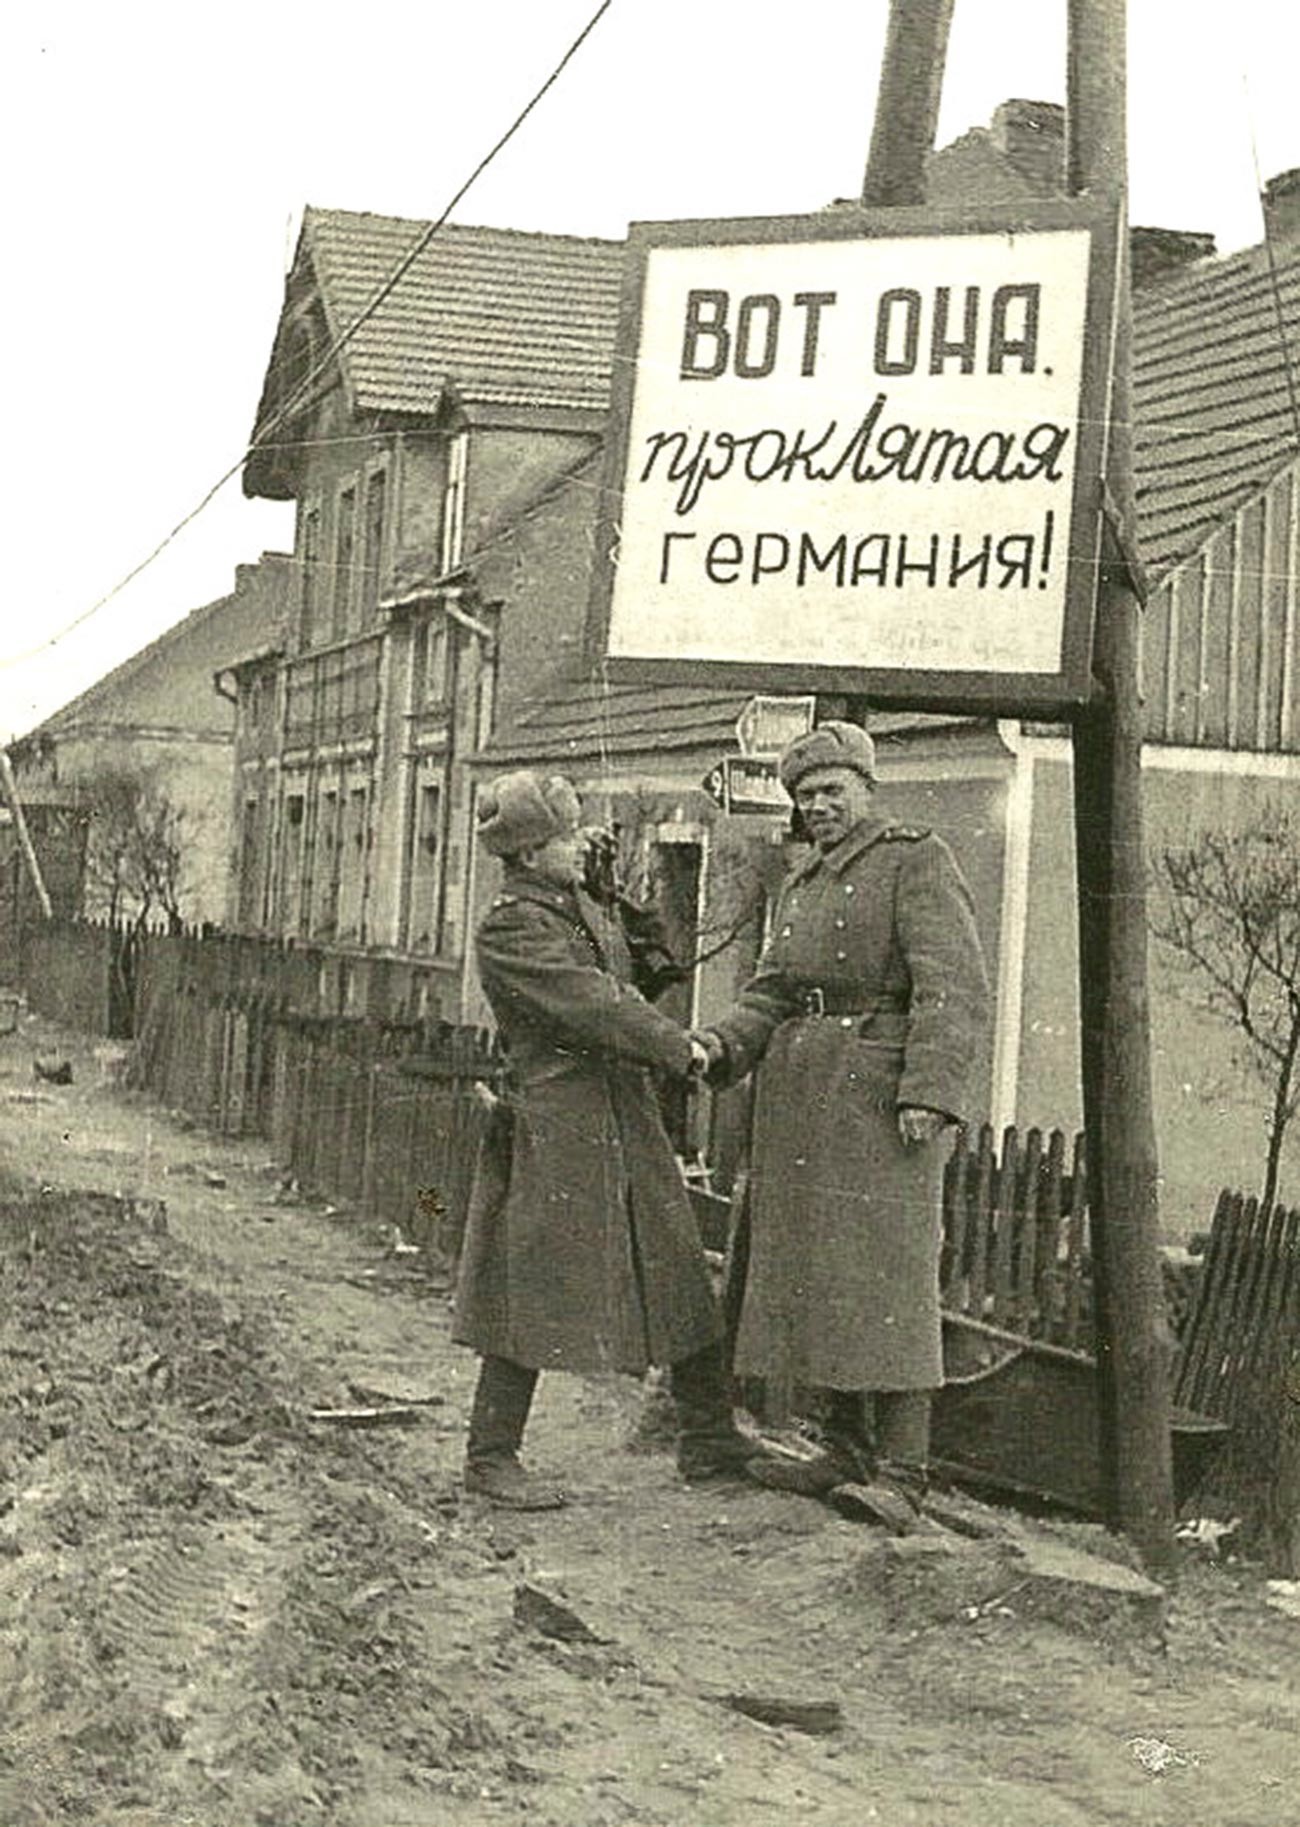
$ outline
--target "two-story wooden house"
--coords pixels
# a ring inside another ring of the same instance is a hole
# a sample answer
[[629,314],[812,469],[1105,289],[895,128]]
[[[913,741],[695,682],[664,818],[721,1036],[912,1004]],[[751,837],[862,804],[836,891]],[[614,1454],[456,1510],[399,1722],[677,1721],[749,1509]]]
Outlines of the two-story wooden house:
[[[430,956],[447,964],[447,992],[437,1013],[456,1014],[465,929],[469,810],[464,759],[486,741],[502,700],[512,704],[551,645],[545,599],[509,627],[467,561],[589,459],[601,436],[623,252],[617,243],[449,225],[431,238],[426,223],[309,209],[291,271],[244,475],[246,493],[296,501],[295,599],[283,638],[233,658],[228,670],[240,703],[236,809],[243,837],[227,915],[240,928]],[[398,265],[413,256],[401,279],[376,302]]]

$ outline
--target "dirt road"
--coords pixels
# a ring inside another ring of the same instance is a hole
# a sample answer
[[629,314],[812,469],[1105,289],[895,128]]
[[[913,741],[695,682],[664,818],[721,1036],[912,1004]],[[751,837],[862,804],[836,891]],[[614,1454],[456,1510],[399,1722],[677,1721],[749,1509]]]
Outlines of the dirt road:
[[[449,1344],[447,1294],[355,1214],[331,1214],[282,1188],[278,1168],[250,1147],[220,1144],[119,1089],[115,1053],[29,1023],[0,1043],[0,1810],[0,1827],[81,1820],[95,1827],[426,1827],[526,1819],[538,1827],[752,1827],[764,1821],[894,1827],[1290,1826],[1300,1793],[1300,1622],[1269,1607],[1254,1569],[1190,1560],[1159,1644],[1147,1608],[1042,1596],[1001,1542],[942,1536],[900,1547],[816,1504],[752,1488],[684,1489],[666,1452],[628,1449],[644,1400],[635,1386],[561,1378],[545,1381],[530,1438],[532,1457],[571,1486],[572,1508],[535,1519],[495,1516],[456,1488],[472,1362]],[[734,1695],[818,1704],[809,1731],[748,1717],[728,1701]],[[406,1420],[362,1428],[312,1411],[387,1408],[401,1400]],[[521,1587],[565,1601],[590,1634],[541,1616]],[[32,1056],[66,1053],[72,1085],[36,1081]],[[1100,1531],[1048,1530],[1046,1539],[1095,1548]]]

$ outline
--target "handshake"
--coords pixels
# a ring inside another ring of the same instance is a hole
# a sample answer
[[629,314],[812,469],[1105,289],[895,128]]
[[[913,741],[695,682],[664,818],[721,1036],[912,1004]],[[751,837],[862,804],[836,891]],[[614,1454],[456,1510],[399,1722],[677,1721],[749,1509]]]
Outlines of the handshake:
[[688,1075],[693,1078],[704,1078],[725,1060],[727,1049],[722,1039],[714,1030],[691,1030],[690,1039],[691,1054]]

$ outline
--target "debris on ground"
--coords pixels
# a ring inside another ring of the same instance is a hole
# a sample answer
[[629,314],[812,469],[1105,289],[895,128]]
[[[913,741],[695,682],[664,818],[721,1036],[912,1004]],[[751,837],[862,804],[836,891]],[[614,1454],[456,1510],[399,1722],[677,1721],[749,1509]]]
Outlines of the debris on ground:
[[598,1635],[573,1608],[532,1583],[522,1582],[515,1588],[513,1606],[514,1621],[523,1628],[534,1630],[543,1636],[566,1642],[603,1643],[609,1640]]
[[[4,1128],[0,1207],[0,1820],[4,1827],[307,1827],[760,1827],[765,1820],[931,1827],[949,1815],[967,1827],[1102,1820],[1182,1827],[1193,1780],[1196,1827],[1291,1827],[1300,1698],[1277,1674],[1293,1656],[1300,1581],[1265,1583],[1258,1566],[1187,1540],[1177,1587],[1150,1591],[1120,1541],[1095,1525],[1027,1518],[948,1489],[931,1489],[918,1528],[902,1537],[758,1484],[686,1487],[676,1474],[671,1409],[636,1454],[624,1449],[645,1397],[627,1378],[542,1377],[527,1448],[574,1500],[557,1513],[505,1515],[463,1498],[460,1484],[475,1362],[451,1345],[448,1304],[376,1248],[373,1219],[336,1213],[251,1140],[224,1140],[166,1116],[96,1068],[90,1043],[38,1021],[25,1024],[9,1076],[17,1093],[33,1055],[70,1061],[71,1084],[28,1091]],[[816,1450],[791,1428],[789,1451]]]
[[749,1718],[773,1727],[789,1727],[811,1735],[824,1735],[839,1732],[844,1727],[843,1712],[839,1702],[832,1700],[811,1701],[743,1693],[731,1693],[721,1697],[723,1704]]

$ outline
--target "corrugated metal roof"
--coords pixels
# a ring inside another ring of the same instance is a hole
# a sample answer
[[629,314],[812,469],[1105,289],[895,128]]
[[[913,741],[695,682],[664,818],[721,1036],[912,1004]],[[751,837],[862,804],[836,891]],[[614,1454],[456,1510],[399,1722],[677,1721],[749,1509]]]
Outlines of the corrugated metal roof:
[[[604,409],[622,277],[623,243],[448,223],[435,234],[382,305],[348,342],[342,358],[357,408],[423,414],[435,412],[449,382],[464,399],[483,404]],[[387,279],[430,227],[422,221],[312,208],[305,213],[301,243],[315,271],[335,340],[359,317]]]
[[[1294,385],[1300,393],[1300,244],[1275,248],[1276,294],[1267,249],[1261,246],[1224,258],[1203,261],[1136,297],[1134,331],[1134,433],[1140,544],[1144,564],[1156,578],[1199,549],[1211,534],[1300,450],[1287,379],[1288,359]],[[1279,325],[1278,298],[1286,331]]]

